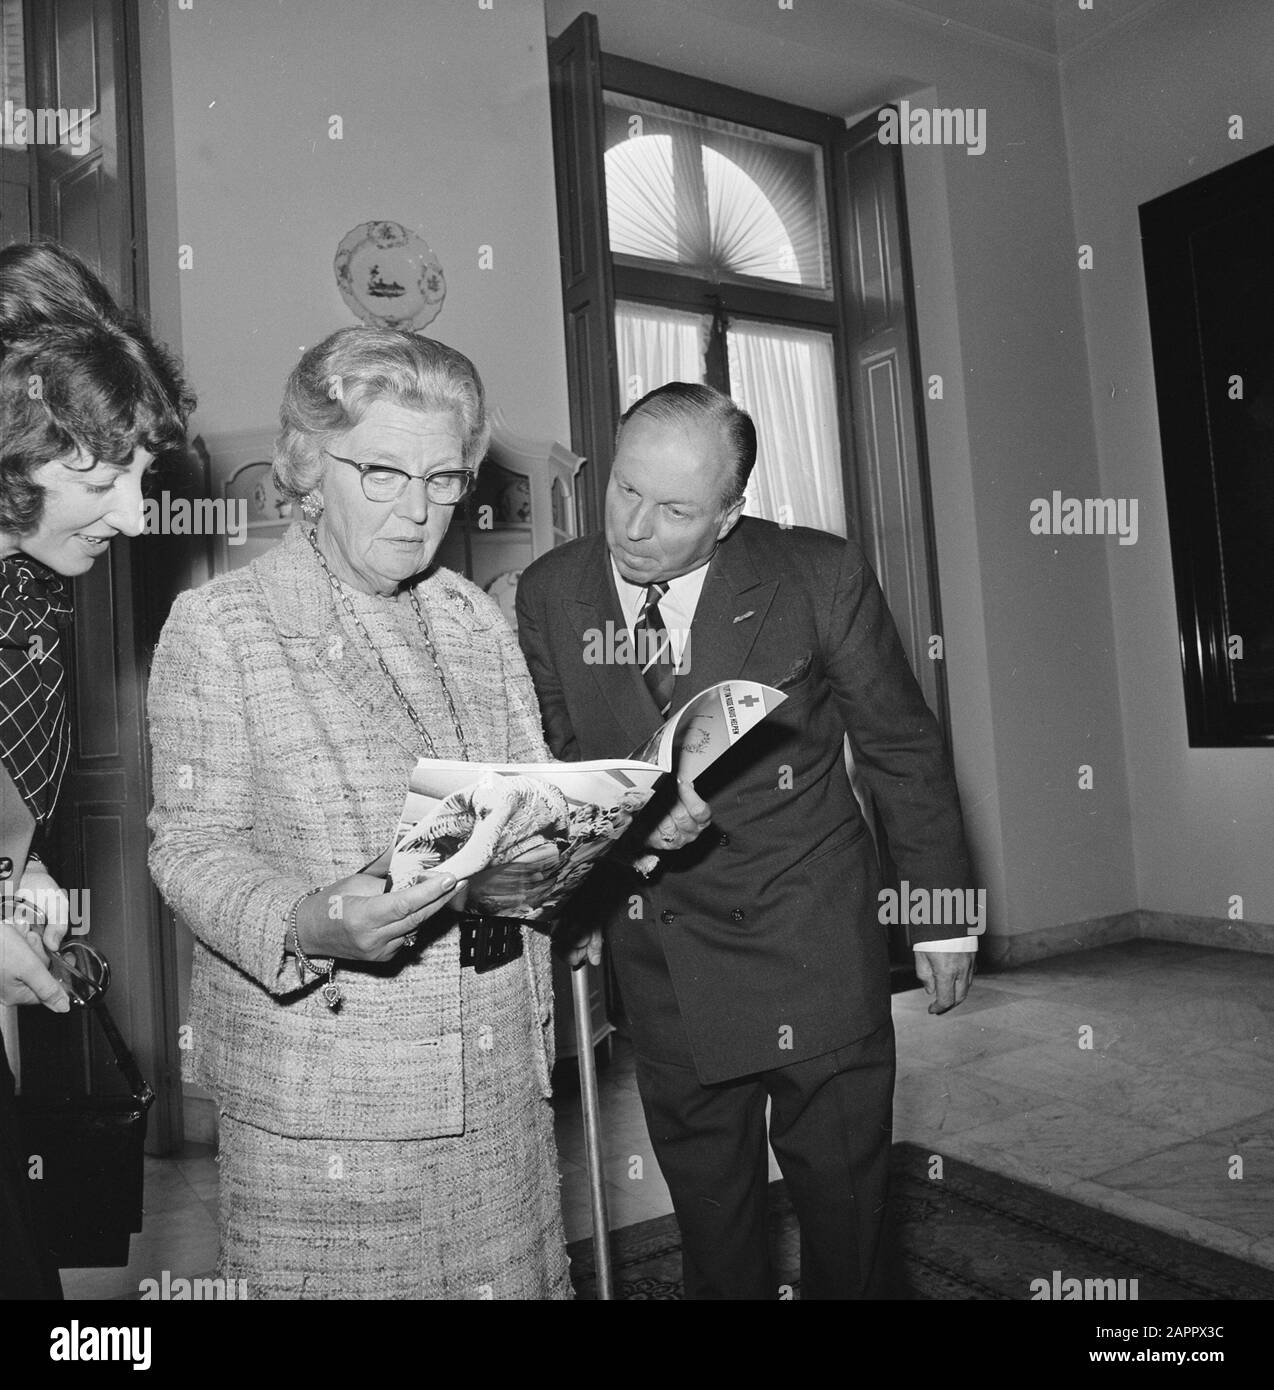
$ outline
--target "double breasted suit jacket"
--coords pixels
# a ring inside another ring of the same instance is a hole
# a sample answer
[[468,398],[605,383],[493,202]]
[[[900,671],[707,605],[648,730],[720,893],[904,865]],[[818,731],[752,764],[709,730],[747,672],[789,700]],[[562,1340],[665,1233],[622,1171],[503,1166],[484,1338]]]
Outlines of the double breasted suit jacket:
[[[821,1055],[872,1033],[889,1018],[887,934],[879,919],[880,878],[874,843],[850,785],[842,749],[848,733],[858,767],[879,805],[898,872],[915,887],[964,888],[970,875],[956,789],[938,728],[907,663],[878,584],[858,544],[820,532],[744,518],[718,548],[709,568],[689,635],[690,660],[677,679],[673,708],[718,681],[740,677],[783,686],[788,700],[698,781],[697,788],[711,806],[714,823],[694,845],[664,858],[649,883],[618,871],[597,874],[586,888],[583,909],[603,919],[640,1051],[668,1061],[670,1039],[685,1032],[701,1082],[712,1083]],[[611,648],[596,635],[625,631],[604,537],[597,534],[551,552],[525,571],[518,588],[519,636],[539,697],[550,748],[562,759],[626,756],[660,722],[637,665],[587,659]],[[950,927],[917,928],[913,940],[949,938]]]

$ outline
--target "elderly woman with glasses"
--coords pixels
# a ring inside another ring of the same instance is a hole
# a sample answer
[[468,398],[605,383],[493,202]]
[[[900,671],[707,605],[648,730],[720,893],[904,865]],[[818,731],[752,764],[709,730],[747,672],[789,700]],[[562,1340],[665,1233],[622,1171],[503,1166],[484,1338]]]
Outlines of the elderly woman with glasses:
[[525,930],[490,948],[453,905],[461,885],[438,872],[400,891],[364,870],[389,846],[417,757],[511,762],[546,760],[538,709],[520,652],[494,601],[433,561],[456,507],[470,486],[488,441],[482,385],[470,361],[445,345],[409,333],[350,327],[306,352],[287,383],[273,468],[280,491],[301,503],[304,517],[266,557],[178,598],[156,651],[149,697],[155,796],[151,866],[158,886],[196,935],[190,1023],[195,1076],[215,1093],[220,1113],[220,1275],[247,1280],[250,1297],[528,1299],[569,1297],[549,1094],[551,995],[547,939]]

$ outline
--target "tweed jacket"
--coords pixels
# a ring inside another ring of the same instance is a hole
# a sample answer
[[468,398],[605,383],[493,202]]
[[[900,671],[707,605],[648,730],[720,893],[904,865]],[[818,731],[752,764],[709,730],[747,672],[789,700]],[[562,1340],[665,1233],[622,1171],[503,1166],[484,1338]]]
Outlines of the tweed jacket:
[[[603,922],[639,1051],[656,1060],[678,1060],[667,1041],[684,1029],[701,1083],[709,1084],[822,1055],[874,1032],[890,1017],[887,933],[878,916],[881,880],[875,848],[848,779],[843,752],[845,735],[883,817],[899,876],[922,888],[964,888],[971,881],[958,795],[939,729],[913,676],[875,576],[857,543],[814,530],[744,518],[718,548],[709,567],[689,634],[691,661],[674,686],[673,709],[718,681],[742,677],[784,687],[788,700],[695,784],[713,812],[713,825],[690,847],[663,858],[659,873],[643,884],[602,869],[586,884],[576,910]],[[555,755],[572,760],[621,755],[640,744],[660,721],[636,664],[590,662],[587,634],[624,625],[603,536],[595,534],[550,552],[525,570],[517,594],[519,631]],[[914,928],[913,942],[952,936],[950,926]],[[677,1001],[673,1017],[666,980]]]
[[[426,948],[384,964],[341,963],[338,976],[345,1000],[335,1013],[324,1006],[314,980],[300,987],[296,961],[284,953],[286,915],[300,894],[358,871],[390,844],[415,759],[427,750],[369,649],[344,618],[299,525],[267,556],[177,598],[155,652],[148,699],[154,782],[150,868],[160,891],[196,935],[190,1010],[192,1073],[234,1118],[278,1134],[314,1138],[411,1139],[457,1134],[464,1129],[459,932],[445,912],[425,922]],[[418,585],[417,593],[475,760],[536,761],[547,759],[533,689],[512,634],[494,602],[454,572],[437,568]],[[524,958],[501,968],[528,972],[532,1005],[519,1046],[531,1047],[545,1096],[552,1054],[551,981],[547,939],[528,930]],[[459,756],[447,713],[421,710],[444,756]]]

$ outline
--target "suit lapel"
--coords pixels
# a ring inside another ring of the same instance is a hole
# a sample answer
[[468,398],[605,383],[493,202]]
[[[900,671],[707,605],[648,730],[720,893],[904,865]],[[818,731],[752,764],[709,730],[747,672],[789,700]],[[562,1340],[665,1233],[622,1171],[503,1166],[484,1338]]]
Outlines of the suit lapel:
[[632,750],[644,743],[659,723],[659,715],[635,662],[583,661],[587,636],[596,632],[607,657],[616,642],[626,641],[626,626],[613,581],[608,550],[602,534],[591,537],[581,555],[576,594],[560,599],[573,638],[579,641],[585,677],[623,730]]
[[677,678],[673,699],[674,710],[702,690],[718,682],[739,677],[759,635],[780,581],[759,576],[743,536],[737,530],[721,544],[711,561],[690,630],[690,668]]

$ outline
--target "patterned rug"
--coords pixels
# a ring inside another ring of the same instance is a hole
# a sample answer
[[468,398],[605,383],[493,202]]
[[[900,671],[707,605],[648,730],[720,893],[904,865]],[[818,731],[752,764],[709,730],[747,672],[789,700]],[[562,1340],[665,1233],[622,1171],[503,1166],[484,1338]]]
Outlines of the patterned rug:
[[[1081,1297],[1085,1280],[1137,1280],[1137,1299],[1224,1301],[1274,1299],[1274,1272],[1033,1186],[945,1157],[940,1181],[929,1177],[929,1152],[908,1143],[894,1146],[885,1296],[897,1299],[930,1300],[1026,1301],[1043,1292],[1035,1280],[1044,1280],[1050,1297]],[[612,1232],[612,1261],[616,1298],[628,1301],[681,1300],[680,1237],[675,1218],[669,1214]],[[782,1181],[770,1185],[770,1230],[779,1282],[799,1298],[799,1240],[795,1218]],[[596,1299],[592,1241],[587,1237],[568,1246],[577,1298]],[[1131,1281],[1104,1288],[1111,1296],[1132,1294]]]

